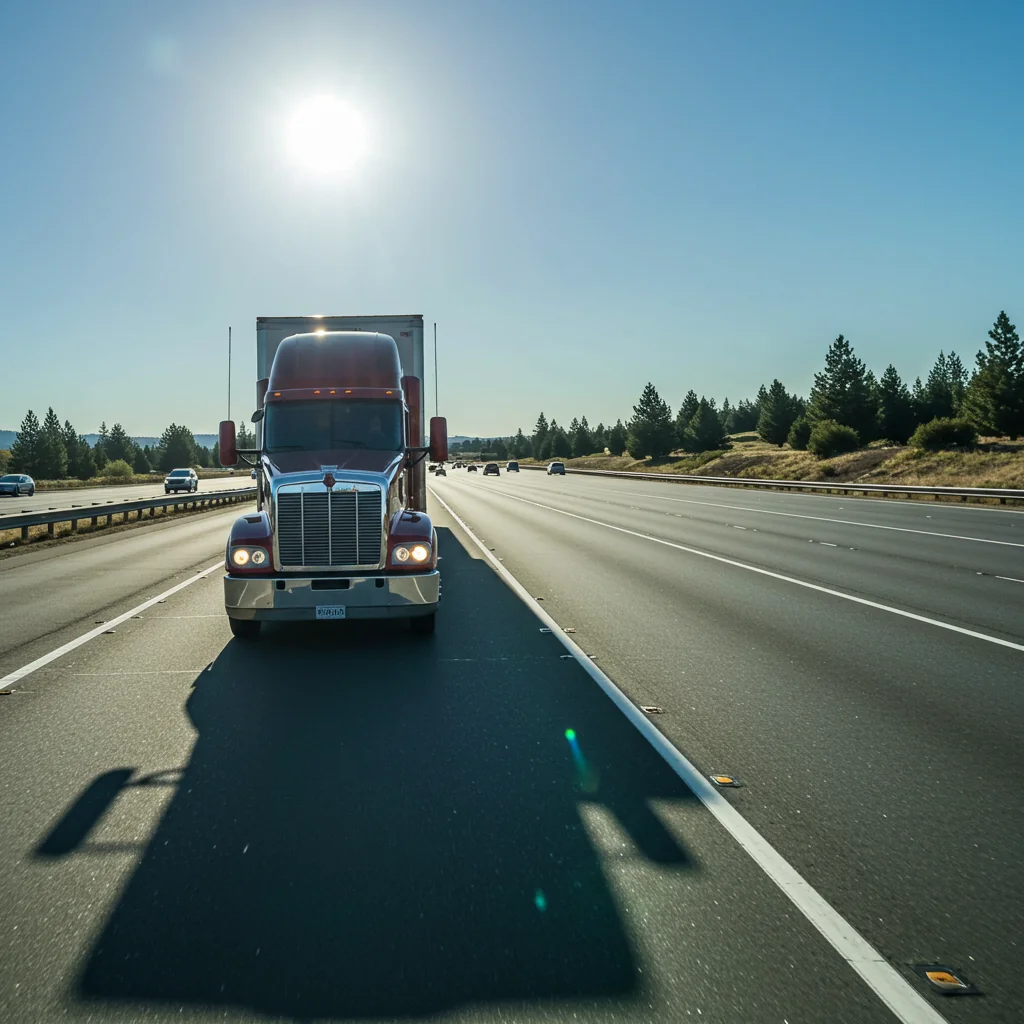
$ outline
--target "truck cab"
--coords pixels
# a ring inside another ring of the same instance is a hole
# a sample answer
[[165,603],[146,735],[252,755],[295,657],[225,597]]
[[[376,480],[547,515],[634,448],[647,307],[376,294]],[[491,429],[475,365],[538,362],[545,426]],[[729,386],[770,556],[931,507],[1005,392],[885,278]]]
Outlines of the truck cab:
[[447,433],[444,418],[431,419],[430,445],[422,445],[421,377],[404,372],[395,338],[379,332],[318,329],[288,336],[275,345],[269,377],[258,381],[255,420],[260,424],[258,449],[238,452],[233,421],[221,423],[220,446],[222,464],[233,465],[240,457],[255,464],[258,488],[257,512],[240,517],[233,525],[225,551],[224,604],[234,636],[244,639],[258,638],[263,621],[407,618],[415,632],[433,633],[441,594],[436,533],[426,512],[425,461],[447,459]]

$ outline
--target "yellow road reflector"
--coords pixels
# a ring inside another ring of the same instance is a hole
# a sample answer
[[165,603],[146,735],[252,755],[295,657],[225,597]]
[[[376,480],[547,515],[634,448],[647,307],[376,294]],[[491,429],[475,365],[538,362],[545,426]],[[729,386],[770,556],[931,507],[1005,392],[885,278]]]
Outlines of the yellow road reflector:
[[927,981],[933,990],[945,995],[978,994],[979,990],[960,972],[948,964],[911,964],[913,971]]
[[954,986],[960,988],[966,987],[955,975],[947,971],[927,971],[925,974],[926,978],[934,984],[942,986]]
[[718,786],[725,787],[739,788],[741,785],[740,781],[735,777],[727,774],[712,774],[708,777]]

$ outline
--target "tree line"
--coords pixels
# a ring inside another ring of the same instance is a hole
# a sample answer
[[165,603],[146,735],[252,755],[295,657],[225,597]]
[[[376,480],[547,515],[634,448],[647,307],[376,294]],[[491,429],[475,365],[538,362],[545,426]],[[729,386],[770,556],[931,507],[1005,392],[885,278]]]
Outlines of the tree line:
[[[184,426],[172,423],[165,429],[155,446],[140,446],[118,422],[108,429],[105,420],[101,425],[98,438],[93,446],[67,419],[62,425],[51,406],[41,423],[32,409],[25,415],[2,470],[27,474],[39,480],[79,479],[84,480],[106,476],[126,476],[187,467],[203,468],[219,467],[219,446],[215,443],[212,449],[197,443],[191,430]],[[245,424],[239,424],[238,445],[244,447],[254,444],[254,436]]]
[[728,435],[756,431],[763,440],[781,447],[785,444],[826,457],[876,441],[936,447],[945,444],[969,445],[981,434],[1017,438],[1024,435],[1024,347],[1006,312],[1000,312],[970,373],[957,353],[941,351],[923,383],[919,377],[909,388],[891,363],[878,379],[856,355],[848,339],[840,334],[831,344],[807,398],[789,392],[780,379],[761,386],[755,398],[731,404],[727,397],[719,408],[715,400],[688,390],[674,417],[652,382],[646,385],[628,422],[591,428],[585,417],[577,417],[566,428],[541,413],[529,437],[520,429],[514,437],[464,442],[465,451],[480,451],[483,444],[499,458],[568,458],[606,452],[615,455],[662,458],[679,449],[691,453],[727,449]]

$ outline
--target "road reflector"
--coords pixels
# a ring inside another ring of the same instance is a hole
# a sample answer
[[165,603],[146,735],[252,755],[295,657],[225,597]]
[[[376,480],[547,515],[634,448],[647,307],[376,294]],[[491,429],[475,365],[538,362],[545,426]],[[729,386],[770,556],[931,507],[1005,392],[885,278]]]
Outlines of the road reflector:
[[564,627],[564,632],[568,634],[574,634],[576,633],[576,629],[572,627],[566,627],[565,629]]
[[912,964],[911,968],[921,977],[928,982],[932,990],[947,995],[979,994],[979,990],[957,969],[945,964]]
[[649,706],[641,705],[641,710],[647,714],[660,714],[664,713],[663,709],[657,706]]
[[708,776],[718,787],[738,788],[742,785],[736,777],[725,774],[712,774]]
[[552,632],[550,628],[544,627],[542,627],[538,630],[542,633],[550,633]]

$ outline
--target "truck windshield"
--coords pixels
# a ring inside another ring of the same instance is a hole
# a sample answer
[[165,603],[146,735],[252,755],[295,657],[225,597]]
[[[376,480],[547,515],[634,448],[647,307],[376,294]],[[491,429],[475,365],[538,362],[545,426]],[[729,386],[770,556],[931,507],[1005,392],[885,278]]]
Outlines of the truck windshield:
[[271,402],[266,405],[264,424],[265,450],[270,453],[288,451],[322,451],[351,448],[396,452],[403,450],[402,406],[400,402],[364,400],[314,400],[305,401]]

